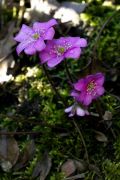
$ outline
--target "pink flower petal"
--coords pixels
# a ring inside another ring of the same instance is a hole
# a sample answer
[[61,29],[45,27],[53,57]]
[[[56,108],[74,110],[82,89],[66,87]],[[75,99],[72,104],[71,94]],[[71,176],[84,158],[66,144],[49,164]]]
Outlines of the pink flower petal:
[[81,91],[83,92],[79,93],[79,96],[76,100],[79,102],[83,103],[85,98],[86,98],[86,91]]
[[47,65],[52,68],[53,67],[54,67],[61,62],[64,58],[65,57],[61,56],[59,57],[53,58],[50,60],[48,60]]
[[33,25],[33,29],[37,32],[41,32],[41,30],[46,30],[51,27],[57,24],[57,21],[54,19],[49,20],[48,22],[38,23],[40,22],[35,22]]
[[29,55],[32,55],[36,53],[36,48],[35,50],[34,44],[30,45],[29,46],[25,48],[24,52]]
[[96,76],[96,81],[97,85],[102,86],[105,80],[105,78],[103,74],[101,73],[97,73]]
[[86,47],[87,46],[87,42],[86,39],[82,38],[80,38],[80,47]]
[[79,48],[73,48],[69,50],[65,53],[65,58],[71,58],[78,59],[80,57],[81,49]]
[[82,108],[78,107],[76,109],[76,114],[79,116],[84,116],[85,114],[85,112]]
[[86,47],[87,43],[86,39],[78,37],[68,37],[67,36],[66,41],[72,45],[72,47],[80,47],[78,48],[82,47]]
[[16,36],[15,38],[14,36],[14,40],[18,41],[19,42],[25,41],[27,38],[27,41],[29,37],[30,39],[30,35],[31,36],[33,32],[32,28],[31,28],[28,26],[23,24],[21,29],[17,35]]
[[47,51],[46,47],[45,50],[41,51],[39,55],[39,56],[41,60],[41,62],[42,64],[56,57],[53,53],[52,55],[49,51]]
[[99,96],[103,95],[105,91],[105,89],[103,87],[99,86],[97,88],[96,86],[96,91]]
[[75,97],[79,97],[79,93],[73,90],[71,93],[71,96]]
[[40,52],[39,57],[41,61],[42,64],[46,62],[50,59],[50,57],[49,53],[43,50],[43,51]]
[[68,113],[72,111],[73,105],[65,109],[65,112]]
[[87,106],[92,102],[92,96],[87,94],[86,95],[83,101],[83,104]]
[[42,51],[46,46],[44,42],[40,37],[35,43],[34,46],[37,51]]
[[20,43],[19,44],[16,49],[18,55],[28,46],[34,42],[29,42],[29,40],[27,41],[27,40]]
[[76,114],[72,113],[71,113],[67,116],[72,117]]
[[77,83],[74,84],[74,88],[79,91],[85,90],[84,89],[86,84],[84,79],[80,79]]
[[54,36],[55,32],[54,27],[53,29],[52,27],[48,29],[43,36],[44,40],[52,40]]

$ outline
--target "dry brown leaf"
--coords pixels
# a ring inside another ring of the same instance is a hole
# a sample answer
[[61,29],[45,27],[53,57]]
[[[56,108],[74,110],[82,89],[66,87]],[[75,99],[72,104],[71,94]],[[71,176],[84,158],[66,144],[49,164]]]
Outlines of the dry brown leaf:
[[98,141],[103,142],[107,142],[108,140],[105,134],[101,132],[97,131],[93,131],[97,134],[95,136]]
[[18,158],[19,154],[19,150],[17,142],[14,138],[15,137],[3,135],[1,136],[0,137],[0,164],[3,170],[7,172],[11,169],[16,162]]
[[85,178],[85,173],[81,173],[83,174],[79,174],[72,176],[71,176],[65,179],[66,180],[75,180],[78,179],[76,180],[81,179]]
[[112,118],[112,113],[109,111],[105,111],[105,115],[104,113],[103,118],[105,120],[111,120]]
[[77,161],[79,160],[74,160],[75,165],[78,171],[81,172],[85,172],[83,171],[87,170],[88,166],[86,162],[83,160],[81,160]]
[[42,160],[37,163],[33,171],[32,178],[35,178],[39,176],[40,174],[40,180],[45,180],[51,168],[52,164],[51,159],[46,151],[43,156]]
[[24,151],[21,153],[19,159],[17,163],[14,167],[14,170],[18,170],[26,166],[28,162],[28,161],[32,159],[35,153],[35,145],[34,140],[30,140],[32,141],[29,141],[25,147]]
[[62,165],[61,170],[64,174],[66,178],[67,177],[74,173],[76,170],[76,168],[74,160],[70,159],[69,159]]

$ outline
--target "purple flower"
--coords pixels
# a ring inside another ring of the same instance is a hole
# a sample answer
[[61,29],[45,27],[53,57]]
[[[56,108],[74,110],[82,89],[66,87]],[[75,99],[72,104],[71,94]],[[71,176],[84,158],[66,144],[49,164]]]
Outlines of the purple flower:
[[47,42],[46,47],[40,54],[41,63],[48,63],[46,64],[50,67],[53,67],[60,63],[64,58],[69,58],[78,59],[80,57],[81,51],[81,47],[85,47],[87,46],[87,42],[84,38],[76,37],[62,37],[58,39],[54,39],[52,40]]
[[71,106],[65,109],[65,112],[70,114],[67,116],[72,117],[75,115],[75,114],[79,116],[82,116],[89,115],[89,112],[87,111],[88,110],[81,107],[77,104],[76,103]]
[[74,89],[70,95],[74,97],[76,101],[80,102],[86,106],[88,106],[92,101],[92,100],[97,98],[102,95],[103,95],[104,91],[105,91],[103,86],[104,80],[105,79],[103,74],[101,73],[96,73],[98,74],[90,75],[86,76],[85,78],[81,79],[76,83],[74,85]]
[[31,55],[35,54],[37,52],[35,51],[40,51],[44,49],[46,46],[44,42],[44,40],[49,40],[53,39],[55,32],[52,26],[56,25],[57,23],[55,19],[52,19],[47,22],[42,23],[36,22],[33,25],[33,27],[30,27],[24,24],[23,24],[21,29],[19,33],[18,33],[14,39],[19,42],[20,42],[16,49],[18,54],[18,55],[24,50],[25,53]]

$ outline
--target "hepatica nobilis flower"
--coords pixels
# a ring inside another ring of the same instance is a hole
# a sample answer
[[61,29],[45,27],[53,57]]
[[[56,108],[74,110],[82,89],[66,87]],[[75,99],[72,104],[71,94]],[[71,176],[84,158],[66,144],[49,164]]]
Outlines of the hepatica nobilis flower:
[[18,42],[20,42],[16,49],[18,54],[18,55],[24,50],[25,53],[31,55],[35,54],[37,52],[35,51],[40,51],[44,49],[46,46],[44,40],[49,40],[53,39],[53,37],[55,33],[54,28],[52,26],[56,25],[57,23],[55,19],[52,19],[47,22],[35,22],[33,25],[33,27],[30,27],[24,24],[23,24],[21,29],[19,33],[18,33],[14,39]]
[[104,91],[105,91],[103,86],[104,80],[105,79],[103,74],[101,73],[97,73],[93,75],[89,75],[84,78],[80,79],[78,82],[74,84],[74,89],[70,95],[74,97],[76,101],[80,102],[86,106],[87,106],[91,103],[93,99],[97,99],[99,96],[103,95]]
[[40,54],[41,63],[48,63],[46,64],[50,67],[53,67],[60,63],[60,62],[66,58],[70,58],[77,59],[80,57],[81,51],[81,47],[85,47],[87,46],[87,42],[84,38],[76,37],[62,37],[58,39],[54,39],[50,41],[47,41],[46,47]]
[[69,114],[69,115],[67,116],[72,117],[75,115],[82,116],[80,117],[87,115],[89,115],[89,113],[87,109],[82,107],[76,103],[73,104],[73,105],[65,109],[65,112]]

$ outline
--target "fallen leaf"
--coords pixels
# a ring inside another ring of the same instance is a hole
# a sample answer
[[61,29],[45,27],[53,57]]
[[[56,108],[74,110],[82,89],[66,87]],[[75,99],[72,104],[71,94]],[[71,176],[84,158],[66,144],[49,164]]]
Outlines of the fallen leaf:
[[76,174],[78,175],[71,176],[65,179],[68,180],[74,180],[78,179],[76,180],[85,178],[85,173],[80,173],[82,174]]
[[[17,142],[14,138],[15,137],[5,135],[1,135],[0,138],[0,165],[5,172],[7,172],[11,169],[18,159],[19,153],[19,148]],[[3,131],[1,132],[5,132],[7,131]]]
[[103,142],[107,142],[108,140],[104,133],[97,131],[93,131],[97,134],[95,136],[98,141]]
[[66,178],[67,177],[74,173],[76,170],[76,168],[74,160],[70,159],[69,159],[61,166],[61,170],[64,174]]
[[105,115],[104,113],[103,118],[105,120],[111,120],[112,118],[112,113],[109,111],[105,111]]
[[41,160],[38,162],[37,163],[33,171],[32,178],[35,178],[39,176],[40,178],[40,180],[45,180],[45,179],[47,176],[50,170],[52,165],[51,158],[49,156],[47,151],[46,151],[43,156],[42,160]]
[[81,160],[77,161],[79,160],[74,160],[75,165],[78,171],[81,172],[85,172],[83,171],[87,170],[88,166],[86,162],[83,160]]
[[35,145],[34,140],[32,140],[28,142],[25,147],[22,153],[21,153],[17,163],[14,167],[14,169],[15,171],[20,169],[26,166],[30,159],[31,160],[32,159],[35,153]]

